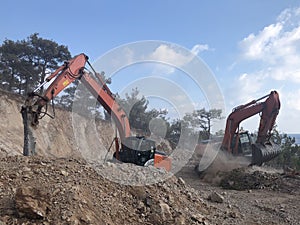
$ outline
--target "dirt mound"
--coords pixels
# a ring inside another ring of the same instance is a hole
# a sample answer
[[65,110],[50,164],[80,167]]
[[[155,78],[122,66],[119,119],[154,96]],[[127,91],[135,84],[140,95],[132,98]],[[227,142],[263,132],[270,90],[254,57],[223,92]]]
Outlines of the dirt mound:
[[[98,174],[93,167],[80,158],[59,159],[38,157],[10,156],[12,157],[1,158],[0,167],[0,182],[1,186],[0,199],[0,220],[6,224],[200,224],[207,220],[206,216],[209,212],[209,208],[199,196],[198,192],[186,186],[183,181],[173,176],[163,182],[146,186],[128,186],[112,182]],[[121,164],[113,170],[125,169],[127,164]],[[131,167],[139,170],[144,167]],[[103,168],[112,166],[107,163]]]
[[220,183],[220,186],[226,189],[241,190],[257,189],[261,189],[268,188],[273,190],[278,189],[278,185],[280,181],[280,175],[278,174],[268,174],[264,172],[258,171],[250,172],[248,171],[244,168],[238,168],[225,174]]
[[300,183],[300,179],[297,177],[289,177],[285,174],[272,171],[264,170],[259,169],[254,167],[255,168],[241,168],[235,169],[231,171],[223,173],[222,179],[220,185],[222,188],[236,190],[246,190],[261,189],[265,189],[273,191],[278,191],[288,193],[292,192],[299,189]]

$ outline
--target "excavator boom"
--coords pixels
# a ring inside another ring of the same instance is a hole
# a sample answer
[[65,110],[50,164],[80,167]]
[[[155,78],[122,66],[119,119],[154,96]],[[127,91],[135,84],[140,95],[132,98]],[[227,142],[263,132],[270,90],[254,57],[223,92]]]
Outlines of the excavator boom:
[[129,121],[124,111],[120,106],[115,100],[115,99],[111,93],[107,91],[108,89],[102,78],[98,77],[98,79],[101,79],[102,84],[100,84],[89,74],[86,73],[82,76],[81,81],[90,92],[100,103],[111,116],[112,114],[112,118],[115,122],[118,129],[121,141],[125,139],[125,137],[129,137],[131,134],[130,128]]

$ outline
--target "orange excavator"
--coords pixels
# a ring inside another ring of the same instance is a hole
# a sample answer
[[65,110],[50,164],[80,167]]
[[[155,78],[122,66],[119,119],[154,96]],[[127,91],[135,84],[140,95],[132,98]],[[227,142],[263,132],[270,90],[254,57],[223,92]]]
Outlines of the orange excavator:
[[[282,151],[279,145],[273,142],[271,138],[274,125],[280,109],[280,102],[278,93],[272,90],[269,94],[243,105],[234,108],[227,118],[224,136],[220,143],[219,139],[215,139],[204,141],[197,145],[193,161],[195,164],[195,170],[202,178],[207,174],[214,174],[219,171],[220,165],[225,167],[224,163],[228,163],[228,168],[235,167],[238,165],[242,166],[246,165],[256,165],[260,166],[264,163],[278,156]],[[251,134],[247,131],[240,128],[241,122],[255,115],[260,115],[260,121],[257,135]],[[220,157],[216,156],[220,153]],[[216,149],[218,151],[212,151]]]
[[[162,167],[169,171],[171,170],[171,159],[163,153],[156,150],[155,142],[154,141],[141,136],[131,136],[131,131],[128,118],[125,112],[120,106],[101,75],[95,71],[89,62],[87,56],[83,53],[78,55],[66,62],[55,71],[37,88],[33,92],[29,93],[24,105],[23,105],[21,110],[24,126],[24,142],[23,155],[30,155],[30,152],[34,152],[34,145],[30,144],[29,126],[37,127],[40,119],[46,115],[53,116],[47,113],[48,103],[52,101],[56,96],[72,83],[77,80],[80,80],[90,92],[111,116],[115,123],[120,137],[115,137],[114,141],[116,147],[114,157],[119,161],[126,163],[131,163],[142,166],[149,165],[153,165],[156,167]],[[48,88],[46,88],[43,94],[38,94],[37,91],[50,81],[52,81]],[[86,65],[87,63],[94,73],[87,72]],[[121,148],[119,143],[119,142],[121,142]]]
[[[273,128],[278,114],[280,109],[280,105],[279,94],[275,91],[271,91],[271,93],[258,99],[237,107],[233,109],[232,113],[228,116],[226,124],[225,132],[221,147],[221,149],[226,151],[234,155],[251,156],[251,165],[262,165],[262,163],[266,162],[274,158],[281,152],[280,147],[271,141],[271,132]],[[250,134],[246,131],[240,130],[239,126],[242,121],[255,115],[260,113],[260,120],[258,132],[257,137],[255,142]],[[267,99],[264,101],[260,100]]]

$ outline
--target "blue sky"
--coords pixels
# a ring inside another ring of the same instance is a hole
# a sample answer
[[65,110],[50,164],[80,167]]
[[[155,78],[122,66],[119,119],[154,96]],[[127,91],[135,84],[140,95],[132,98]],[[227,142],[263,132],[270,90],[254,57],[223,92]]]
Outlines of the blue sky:
[[[3,0],[0,4],[2,10],[0,24],[0,41],[7,39],[18,40],[23,39],[35,32],[39,33],[41,37],[54,40],[60,44],[67,45],[73,56],[82,52],[88,55],[92,62],[108,51],[126,43],[147,40],[159,40],[173,43],[194,51],[206,64],[213,72],[224,97],[227,116],[233,107],[264,95],[275,89],[280,93],[282,107],[278,119],[278,130],[289,133],[300,133],[300,26],[300,2],[295,0],[269,1],[254,0],[250,1],[235,0],[221,1],[114,1],[26,1]],[[153,73],[155,66],[149,67],[138,66],[125,69],[116,76],[111,87],[114,92],[118,92],[131,80],[126,76],[130,73],[136,74],[132,79],[138,79],[138,73]],[[203,102],[203,96],[197,99],[197,92],[180,77],[179,72],[173,71],[175,75],[167,75],[171,80],[188,89],[187,92],[191,94],[196,107],[206,106],[199,102]],[[252,130],[257,129],[259,118],[254,118],[244,123],[244,127]],[[165,68],[159,68],[161,74]]]

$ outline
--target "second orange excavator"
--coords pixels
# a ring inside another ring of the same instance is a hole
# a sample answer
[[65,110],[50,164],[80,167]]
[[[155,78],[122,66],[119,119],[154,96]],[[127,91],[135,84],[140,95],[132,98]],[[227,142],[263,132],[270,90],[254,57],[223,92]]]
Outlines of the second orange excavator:
[[[227,118],[224,136],[221,142],[218,142],[219,138],[201,142],[203,143],[198,144],[195,151],[197,156],[196,159],[196,165],[195,169],[202,177],[211,168],[213,171],[220,166],[215,167],[213,162],[222,164],[224,160],[228,160],[228,163],[234,163],[237,165],[256,165],[260,166],[264,163],[278,156],[282,151],[279,145],[272,141],[272,132],[278,114],[280,109],[280,105],[279,94],[275,91],[271,91],[269,94],[243,105],[234,108]],[[260,115],[260,121],[257,134],[250,134],[247,130],[243,130],[240,126],[241,122],[255,115]],[[220,156],[221,162],[216,158],[218,153],[222,153]],[[210,152],[206,153],[206,148]]]
[[[272,130],[274,126],[276,119],[280,109],[280,105],[279,94],[275,91],[271,91],[271,93],[258,99],[237,107],[233,109],[232,113],[227,117],[225,132],[221,147],[221,149],[231,153],[234,155],[251,155],[251,164],[256,165],[262,165],[263,162],[267,162],[275,157],[281,152],[280,147],[271,140]],[[247,131],[243,131],[238,128],[241,122],[257,114],[260,114],[260,121],[257,136],[255,141],[251,137]],[[260,100],[267,99],[264,101]]]

